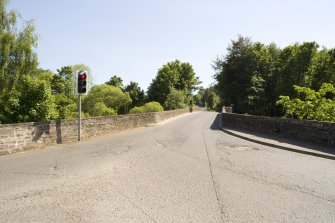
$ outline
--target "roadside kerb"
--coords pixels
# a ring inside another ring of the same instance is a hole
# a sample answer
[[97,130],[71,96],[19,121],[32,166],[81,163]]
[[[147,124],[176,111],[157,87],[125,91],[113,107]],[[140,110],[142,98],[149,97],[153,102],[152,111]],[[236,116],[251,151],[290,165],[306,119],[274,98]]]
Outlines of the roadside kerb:
[[335,155],[323,153],[321,152],[314,152],[309,149],[303,148],[293,145],[289,146],[279,142],[266,138],[259,137],[251,134],[241,132],[241,130],[225,128],[221,126],[221,130],[226,133],[239,138],[256,143],[288,151],[308,155],[333,160],[335,160]]

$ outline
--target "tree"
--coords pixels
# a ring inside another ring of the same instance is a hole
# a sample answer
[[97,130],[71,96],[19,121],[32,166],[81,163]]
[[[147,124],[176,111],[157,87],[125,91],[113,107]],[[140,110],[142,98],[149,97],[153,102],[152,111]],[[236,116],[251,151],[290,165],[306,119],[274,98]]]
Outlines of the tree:
[[144,90],[143,90],[139,87],[137,82],[135,82],[131,81],[125,88],[124,91],[129,93],[130,96],[132,100],[132,107],[139,106],[143,105],[145,100],[145,97]]
[[165,108],[169,110],[172,110],[185,108],[187,107],[185,94],[183,91],[179,90],[172,89],[170,93],[167,96],[167,98],[165,102]]
[[302,87],[295,85],[294,88],[297,93],[298,97],[292,99],[288,96],[281,96],[277,103],[278,105],[282,105],[285,112],[284,116],[292,118],[315,120],[324,121],[330,121],[335,122],[335,112],[334,114],[335,106],[335,87],[331,84],[327,83],[323,83],[319,91],[315,91],[311,89],[306,87]]
[[238,40],[232,42],[231,46],[228,49],[228,54],[222,58],[217,58],[214,62],[213,68],[216,72],[215,77],[217,81],[216,87],[225,105],[234,105],[234,110],[239,113],[249,113],[261,115],[270,115],[274,109],[273,94],[273,86],[276,81],[274,78],[276,71],[276,63],[279,53],[278,48],[273,44],[266,46],[263,44],[258,42],[254,43],[248,38],[239,36]]
[[76,95],[76,91],[77,77],[78,73],[80,70],[87,71],[88,77],[88,84],[89,90],[93,85],[92,74],[91,70],[88,65],[80,64],[75,64],[77,65],[72,65],[64,66],[59,69],[57,69],[57,74],[54,75],[52,82],[52,88],[54,93],[57,94],[65,94],[66,97],[71,97]]
[[196,105],[200,107],[204,107],[205,106],[205,102],[204,98],[205,90],[203,87],[200,87],[197,93],[193,96],[193,100],[195,104]]
[[10,123],[32,121],[40,121],[53,119],[55,116],[54,103],[54,99],[52,95],[50,83],[52,75],[49,71],[38,69],[38,60],[37,55],[34,51],[37,45],[38,39],[35,33],[35,27],[32,21],[24,22],[23,29],[18,29],[16,23],[17,23],[18,13],[14,11],[7,13],[6,8],[8,1],[0,0],[0,77],[0,123]]
[[60,95],[54,95],[55,99],[55,106],[57,113],[56,119],[74,119],[77,117],[78,111],[78,104],[76,99],[72,97],[67,97],[63,94],[58,94]]
[[[85,98],[84,97],[83,104],[83,111],[88,113],[91,115],[97,114],[97,112],[95,112],[99,109],[104,111],[100,115],[106,114],[107,109],[103,108],[102,103],[108,108],[113,109],[117,114],[121,108],[125,106],[129,106],[131,103],[131,99],[128,92],[125,93],[118,87],[113,86],[104,84],[100,85],[97,85],[93,86],[91,90]],[[111,110],[107,110],[111,112],[113,111]],[[97,106],[97,103],[101,103],[99,104]]]
[[335,49],[331,49],[329,50],[325,48],[320,51],[316,53],[315,57],[313,59],[313,63],[311,68],[312,74],[312,86],[311,84],[312,89],[316,90],[320,88],[323,83],[330,83],[335,84]]
[[207,109],[210,110],[215,110],[218,105],[219,105],[220,101],[220,99],[218,95],[213,91],[211,91],[208,96],[207,100],[206,101]]
[[251,74],[256,70],[250,67],[252,65],[251,58],[248,54],[248,50],[252,44],[250,38],[246,38],[239,36],[238,41],[232,41],[232,45],[228,47],[228,55],[224,58],[217,58],[214,62],[213,68],[216,72],[215,77],[218,83],[218,87],[220,94],[221,98],[223,98],[226,105],[234,104],[235,111],[243,113],[247,111],[247,93],[246,89],[250,88],[249,87],[250,79]]
[[52,83],[53,83],[52,87],[55,94],[63,94],[67,97],[70,97],[75,95],[76,89],[76,77],[73,66],[64,66],[59,69],[57,69],[58,74],[55,74]]
[[109,81],[105,83],[105,84],[113,86],[118,87],[121,89],[123,89],[123,81],[121,77],[115,75],[111,77]]
[[5,102],[2,107],[0,117],[0,122],[3,123],[29,122],[38,121],[46,121],[56,118],[56,111],[54,105],[54,98],[51,91],[50,83],[51,77],[51,73],[41,70],[34,76],[25,76],[16,86],[16,91],[12,90],[1,95],[1,101]]
[[293,86],[297,85],[305,87],[310,87],[312,83],[313,79],[313,70],[311,69],[319,46],[314,42],[305,42],[302,44],[295,44],[284,48],[280,54],[279,59],[279,67],[278,71],[280,76],[279,77],[279,87],[280,95],[285,95],[294,96],[294,90]]
[[57,69],[57,73],[53,75],[51,83],[51,87],[52,91],[55,96],[55,104],[58,114],[57,119],[72,119],[77,117],[77,107],[76,86],[77,82],[76,80],[78,71],[83,70],[87,71],[88,75],[88,82],[89,89],[93,85],[92,80],[91,69],[87,65],[81,64],[72,65],[64,66],[59,69]]
[[182,63],[178,60],[175,60],[164,65],[159,70],[156,76],[152,81],[148,88],[147,97],[147,101],[156,101],[160,103],[160,104],[164,104],[167,98],[167,96],[171,91],[173,89],[179,90],[184,92],[186,96],[191,96],[192,91],[194,91],[200,83],[199,78],[195,76],[195,73],[191,64],[187,63]]
[[35,25],[30,21],[26,22],[22,30],[17,29],[16,25],[18,14],[14,11],[7,13],[6,8],[8,1],[0,0],[0,48],[0,93],[15,90],[15,85],[25,78],[25,76],[33,75],[37,68],[38,64],[37,55],[33,50],[37,45],[38,38],[35,32]]

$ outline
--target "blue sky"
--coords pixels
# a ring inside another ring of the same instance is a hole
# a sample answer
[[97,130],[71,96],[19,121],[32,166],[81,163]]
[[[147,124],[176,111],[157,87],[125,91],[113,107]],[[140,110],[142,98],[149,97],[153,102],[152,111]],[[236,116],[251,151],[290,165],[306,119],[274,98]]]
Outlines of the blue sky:
[[54,1],[38,0],[11,0],[8,9],[14,9],[20,12],[24,20],[34,19],[39,37],[39,44],[36,50],[39,56],[40,67],[54,71],[63,66],[81,63],[88,65],[91,69],[94,82],[98,84],[106,82],[114,75],[122,77],[125,85],[132,81],[138,82],[142,88],[146,89],[156,75],[158,69],[168,62],[177,59],[192,64],[204,87],[214,82],[212,77],[214,73],[211,67],[212,60],[226,53],[226,49],[232,40],[236,39],[239,34],[267,44],[274,42],[281,48],[296,42],[315,41],[321,46],[329,48],[335,47],[335,31],[334,27],[335,17],[335,1],[329,0],[180,0],[61,0]]

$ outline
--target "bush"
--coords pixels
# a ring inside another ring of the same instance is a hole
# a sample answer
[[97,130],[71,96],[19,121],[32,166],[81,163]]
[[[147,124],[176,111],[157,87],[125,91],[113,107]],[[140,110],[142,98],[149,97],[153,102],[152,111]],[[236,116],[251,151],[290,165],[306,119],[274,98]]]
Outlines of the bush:
[[332,84],[328,83],[323,83],[319,91],[316,91],[306,87],[302,87],[295,85],[294,86],[295,91],[297,92],[298,98],[294,98],[292,99],[288,96],[280,96],[280,100],[275,103],[278,105],[282,105],[285,113],[284,116],[288,118],[292,118],[323,121],[335,122],[335,117],[334,113],[335,107],[335,88]]
[[144,105],[139,107],[135,107],[130,110],[129,113],[131,114],[144,113],[155,112],[159,112],[164,111],[163,107],[159,104],[161,103],[155,102],[149,102]]
[[114,109],[107,107],[103,102],[99,102],[95,104],[93,108],[89,110],[89,114],[92,116],[107,116],[116,115],[116,113]]
[[164,111],[164,110],[160,103],[156,102],[153,101],[153,102],[146,103],[143,107],[144,107],[144,112],[148,113],[149,112],[160,112]]
[[130,109],[129,113],[132,114],[144,113],[144,106],[140,106],[142,107],[135,107],[131,109]]
[[[82,110],[85,112],[89,112],[91,116],[95,116],[91,113],[92,108],[94,108],[98,102],[100,107],[97,107],[97,109],[102,109],[105,115],[110,113],[113,111],[117,113],[122,110],[127,110],[127,107],[132,103],[129,93],[124,93],[119,87],[115,87],[110,85],[101,84],[103,85],[94,85],[88,94],[83,101],[82,106]],[[106,110],[106,108],[103,108],[102,104],[100,104],[100,102],[104,104],[108,109],[113,109],[111,110]]]

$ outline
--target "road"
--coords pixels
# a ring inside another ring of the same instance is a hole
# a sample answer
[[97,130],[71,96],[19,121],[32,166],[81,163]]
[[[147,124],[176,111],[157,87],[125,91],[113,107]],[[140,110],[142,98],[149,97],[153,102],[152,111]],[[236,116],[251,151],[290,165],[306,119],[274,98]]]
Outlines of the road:
[[66,145],[60,145],[41,150],[0,157],[0,222],[165,222],[169,223],[176,222],[310,222],[335,222],[335,161],[281,150],[249,142],[229,135],[219,130],[219,117],[216,113],[206,112],[197,112],[178,117],[161,124],[132,130],[126,132],[98,137],[92,140]]

